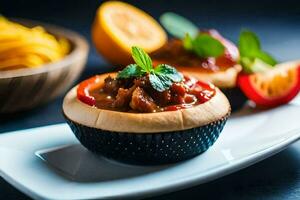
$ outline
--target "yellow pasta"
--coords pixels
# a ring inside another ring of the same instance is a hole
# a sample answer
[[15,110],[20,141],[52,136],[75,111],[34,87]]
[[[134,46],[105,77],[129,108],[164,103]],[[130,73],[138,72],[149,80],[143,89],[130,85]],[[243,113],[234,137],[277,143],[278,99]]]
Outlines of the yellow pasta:
[[36,68],[40,67],[44,64],[51,62],[55,62],[61,60],[70,50],[70,45],[68,41],[64,38],[57,38],[50,34],[46,32],[44,28],[39,26],[31,28],[26,27],[20,24],[10,21],[5,18],[0,16],[0,70],[7,70],[23,68]]

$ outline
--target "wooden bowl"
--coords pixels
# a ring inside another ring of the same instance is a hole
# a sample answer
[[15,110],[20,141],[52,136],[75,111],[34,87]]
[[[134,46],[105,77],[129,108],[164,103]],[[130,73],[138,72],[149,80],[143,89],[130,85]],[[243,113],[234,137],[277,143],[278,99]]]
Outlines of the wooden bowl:
[[28,68],[4,71],[0,71],[0,113],[10,113],[30,109],[54,99],[68,90],[81,73],[87,60],[88,51],[89,49],[87,41],[80,35],[72,31],[60,27],[22,19],[23,20],[13,20],[30,27],[40,25],[44,27],[48,32],[56,36],[61,36],[67,39],[70,43],[72,48],[69,54],[60,61],[46,64],[36,69],[30,69]]

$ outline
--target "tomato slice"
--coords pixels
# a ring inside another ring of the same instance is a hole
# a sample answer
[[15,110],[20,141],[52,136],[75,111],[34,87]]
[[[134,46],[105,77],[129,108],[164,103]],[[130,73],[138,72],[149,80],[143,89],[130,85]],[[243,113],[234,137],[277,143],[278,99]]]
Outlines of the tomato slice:
[[89,93],[90,90],[99,86],[100,82],[100,78],[98,76],[94,76],[80,83],[77,89],[77,98],[84,103],[89,104],[87,105],[94,106],[96,103],[96,99],[92,96]]
[[280,105],[285,104],[292,100],[300,91],[300,63],[289,63],[279,65],[273,69],[267,71],[263,73],[245,74],[240,74],[238,77],[238,84],[241,89],[248,98],[260,106],[267,107],[274,107]]

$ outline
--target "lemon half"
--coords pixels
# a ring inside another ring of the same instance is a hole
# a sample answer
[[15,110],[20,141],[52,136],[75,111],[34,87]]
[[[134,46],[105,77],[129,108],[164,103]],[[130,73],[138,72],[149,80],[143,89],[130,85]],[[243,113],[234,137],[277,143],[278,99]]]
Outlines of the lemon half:
[[148,54],[162,47],[167,42],[167,36],[165,32],[158,22],[145,12],[129,4],[117,1],[109,1],[104,3],[98,8],[94,22],[92,26],[92,38],[96,48],[103,57],[113,64],[123,66],[132,63],[131,52],[131,46],[137,46],[144,49]]

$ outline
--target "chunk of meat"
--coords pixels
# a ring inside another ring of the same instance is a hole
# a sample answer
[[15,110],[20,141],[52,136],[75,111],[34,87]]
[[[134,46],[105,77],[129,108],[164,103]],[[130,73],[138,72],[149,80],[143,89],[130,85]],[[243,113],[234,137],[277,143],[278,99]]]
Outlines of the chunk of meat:
[[136,86],[144,89],[147,88],[151,88],[151,83],[150,83],[148,75],[147,76],[141,77],[134,80],[135,87]]
[[115,101],[113,103],[113,107],[118,108],[128,108],[129,106],[129,104],[131,100],[132,94],[135,89],[135,86],[132,87],[128,89],[120,88],[119,87],[118,93],[117,93]]
[[153,89],[153,88],[150,82],[149,77],[150,76],[144,76],[146,77],[141,77],[134,80],[134,84],[138,87],[142,88],[147,94],[151,94],[150,96],[153,98],[155,103],[160,106],[164,106],[170,103],[171,98],[171,94],[170,90],[166,90],[162,92],[158,92],[157,90]]
[[171,92],[170,90],[166,90],[162,92],[159,92],[153,89],[152,89],[150,93],[153,98],[158,105],[162,107],[168,105],[170,103],[171,99]]
[[104,92],[108,93],[109,94],[116,95],[118,93],[119,87],[118,80],[116,79],[114,79],[110,76],[108,76],[104,81],[104,86],[103,88]]
[[154,101],[142,88],[138,87],[137,86],[133,92],[132,97],[130,104],[130,107],[134,110],[141,112],[155,112],[157,108],[157,106],[154,102]]

